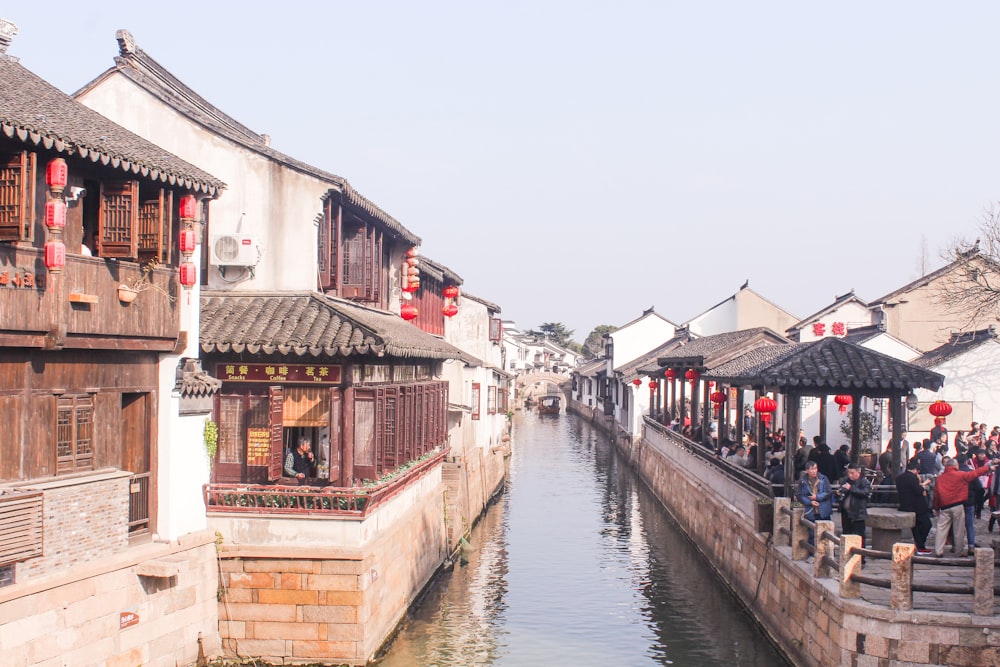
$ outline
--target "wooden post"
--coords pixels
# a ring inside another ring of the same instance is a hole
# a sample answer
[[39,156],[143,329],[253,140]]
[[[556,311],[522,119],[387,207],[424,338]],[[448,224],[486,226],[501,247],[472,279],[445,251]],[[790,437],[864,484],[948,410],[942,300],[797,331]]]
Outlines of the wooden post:
[[742,444],[744,437],[744,430],[743,426],[745,406],[744,408],[744,393],[741,387],[737,387],[736,411],[737,415],[736,426],[736,444]]
[[808,550],[800,544],[808,538],[808,528],[802,524],[801,520],[804,513],[804,508],[798,507],[792,509],[793,515],[791,519],[791,538],[792,560],[805,560],[809,555]]
[[862,571],[862,558],[860,554],[847,555],[852,548],[862,548],[862,538],[858,535],[842,535],[840,543],[840,596],[844,598],[860,598],[860,584],[850,578],[854,573]]
[[678,432],[682,432],[684,427],[686,403],[686,386],[689,382],[684,377],[682,371],[681,379],[679,384],[680,390],[680,404],[678,408],[678,413],[679,425]]
[[828,578],[830,575],[830,566],[825,562],[825,558],[831,550],[830,543],[825,536],[828,533],[833,534],[835,531],[835,526],[832,520],[821,520],[816,522],[815,538],[814,543],[815,548],[814,555],[814,577],[819,578]]
[[916,545],[904,543],[895,543],[892,548],[892,560],[890,608],[898,610],[912,610],[912,601],[913,567],[912,558],[916,550]]
[[784,534],[781,530],[782,527],[791,532],[791,517],[783,510],[791,510],[791,498],[775,498],[773,504],[774,517],[773,522],[773,541],[776,546],[790,546],[791,542],[790,537]]
[[828,417],[827,402],[828,396],[825,395],[820,397],[819,433],[820,438],[820,442],[828,443],[827,432],[827,421]]
[[990,548],[976,548],[974,552],[975,562],[973,582],[974,586],[974,601],[973,614],[981,616],[993,616],[994,600],[994,551]]
[[785,422],[786,440],[784,466],[785,464],[785,494],[791,498],[795,484],[795,454],[798,448],[798,436],[800,420],[800,396],[796,394],[788,394],[785,400]]
[[852,433],[850,451],[850,461],[858,464],[860,452],[860,396],[853,396],[852,407],[850,418],[851,418]]
[[[890,480],[889,484],[894,484],[895,477],[899,475],[902,466],[901,455],[901,445],[904,420],[904,410],[903,403],[905,399],[901,396],[891,396],[889,400],[890,417],[892,421],[892,431],[891,435],[892,451],[892,468],[889,472]],[[883,470],[883,475],[887,472]]]

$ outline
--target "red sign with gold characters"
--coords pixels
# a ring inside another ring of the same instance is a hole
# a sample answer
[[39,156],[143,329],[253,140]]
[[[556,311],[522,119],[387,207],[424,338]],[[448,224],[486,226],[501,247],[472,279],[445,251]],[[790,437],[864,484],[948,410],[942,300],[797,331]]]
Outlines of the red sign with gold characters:
[[341,380],[341,365],[305,364],[263,364],[219,363],[216,367],[216,377],[225,382],[257,382],[274,384],[291,383],[300,384],[304,383],[315,384],[339,384]]

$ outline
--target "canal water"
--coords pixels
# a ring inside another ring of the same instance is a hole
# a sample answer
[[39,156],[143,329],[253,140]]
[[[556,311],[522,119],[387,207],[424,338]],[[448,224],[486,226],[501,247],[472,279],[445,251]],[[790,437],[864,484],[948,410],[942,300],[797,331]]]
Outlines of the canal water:
[[473,530],[465,561],[438,576],[406,619],[384,656],[376,662],[381,667],[468,667],[474,665],[512,667],[630,667],[664,665],[746,667],[788,666],[717,578],[666,512],[615,452],[606,436],[572,415],[547,416],[528,412],[516,415],[509,487]]

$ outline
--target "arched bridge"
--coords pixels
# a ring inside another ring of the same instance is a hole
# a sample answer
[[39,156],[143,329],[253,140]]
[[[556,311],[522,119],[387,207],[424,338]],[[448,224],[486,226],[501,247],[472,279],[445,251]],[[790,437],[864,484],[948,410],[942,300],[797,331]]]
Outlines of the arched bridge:
[[568,386],[570,379],[568,375],[543,371],[539,371],[521,374],[517,376],[515,385],[518,398],[523,399],[540,396],[551,393],[564,393],[564,385]]

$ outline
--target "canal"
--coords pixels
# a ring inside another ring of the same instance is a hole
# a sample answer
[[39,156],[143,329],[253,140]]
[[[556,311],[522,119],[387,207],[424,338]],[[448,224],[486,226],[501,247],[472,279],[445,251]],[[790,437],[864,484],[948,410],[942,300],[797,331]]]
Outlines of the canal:
[[376,662],[381,667],[465,667],[475,665],[517,667],[673,665],[767,667],[787,665],[657,501],[614,450],[606,436],[572,415],[542,416],[529,412],[515,416],[514,450],[508,488],[474,529],[464,562],[439,575],[409,615],[385,655]]

